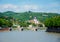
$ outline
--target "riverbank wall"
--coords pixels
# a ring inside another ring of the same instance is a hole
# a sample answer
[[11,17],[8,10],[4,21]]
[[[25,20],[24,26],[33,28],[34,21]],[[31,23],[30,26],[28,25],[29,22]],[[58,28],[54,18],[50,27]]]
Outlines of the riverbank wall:
[[60,33],[60,27],[47,27],[46,32],[55,32]]

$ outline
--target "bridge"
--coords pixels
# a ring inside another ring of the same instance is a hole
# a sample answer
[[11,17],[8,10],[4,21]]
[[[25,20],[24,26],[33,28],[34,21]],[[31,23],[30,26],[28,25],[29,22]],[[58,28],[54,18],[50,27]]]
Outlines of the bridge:
[[46,27],[30,27],[32,28],[28,27],[21,27],[17,29],[20,31],[22,31],[26,29],[24,28],[34,31],[39,31],[37,30],[41,29],[39,30],[46,29]]

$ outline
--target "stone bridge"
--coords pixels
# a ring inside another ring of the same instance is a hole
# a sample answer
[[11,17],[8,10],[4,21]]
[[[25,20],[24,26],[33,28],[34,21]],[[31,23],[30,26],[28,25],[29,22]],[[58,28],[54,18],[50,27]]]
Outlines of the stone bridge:
[[20,31],[22,31],[26,28],[33,31],[38,31],[39,29],[43,29],[47,27],[21,27],[17,29]]

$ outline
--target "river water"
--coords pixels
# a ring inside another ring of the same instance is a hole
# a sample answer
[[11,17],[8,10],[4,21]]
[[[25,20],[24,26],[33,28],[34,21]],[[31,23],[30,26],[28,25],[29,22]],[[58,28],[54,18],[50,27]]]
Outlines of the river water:
[[38,31],[14,31],[4,32],[0,32],[0,42],[60,42],[60,33],[50,33],[43,31],[45,30],[42,30]]

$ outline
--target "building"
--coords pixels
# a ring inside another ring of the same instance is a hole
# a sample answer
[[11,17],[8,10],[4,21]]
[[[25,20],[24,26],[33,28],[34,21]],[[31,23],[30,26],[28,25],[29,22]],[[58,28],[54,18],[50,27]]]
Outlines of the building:
[[36,24],[39,24],[40,23],[35,16],[34,19],[28,21],[28,22]]

